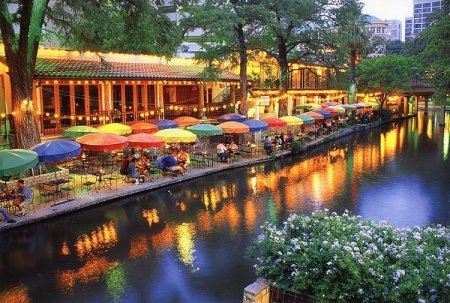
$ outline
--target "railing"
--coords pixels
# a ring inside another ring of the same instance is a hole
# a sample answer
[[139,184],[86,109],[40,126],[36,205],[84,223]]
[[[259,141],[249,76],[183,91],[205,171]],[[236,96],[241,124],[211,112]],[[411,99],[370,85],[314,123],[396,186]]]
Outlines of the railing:
[[313,303],[315,302],[314,297],[306,295],[301,294],[294,292],[280,289],[275,286],[271,285],[270,287],[270,291],[269,302],[272,303]]

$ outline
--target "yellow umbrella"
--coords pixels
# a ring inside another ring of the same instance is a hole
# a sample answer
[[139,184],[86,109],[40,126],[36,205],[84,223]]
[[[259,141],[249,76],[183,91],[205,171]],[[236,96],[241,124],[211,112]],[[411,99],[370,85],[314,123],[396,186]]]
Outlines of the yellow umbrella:
[[342,107],[338,105],[334,106],[328,107],[335,110],[339,112],[340,113],[345,113],[345,109]]
[[298,126],[303,124],[303,120],[295,116],[283,116],[285,117],[281,117],[280,119],[286,122],[288,126]]
[[374,101],[369,101],[368,104],[372,105],[373,110],[374,109],[378,109],[380,105],[378,102]]
[[323,108],[322,105],[314,103],[311,103],[307,105],[310,105],[310,109],[312,110],[321,109]]
[[195,134],[189,131],[181,129],[171,128],[173,129],[167,129],[161,130],[155,133],[154,135],[160,138],[166,142],[167,143],[194,143],[197,137]]
[[119,123],[110,123],[112,124],[107,124],[99,127],[97,128],[99,132],[104,133],[110,133],[118,135],[125,135],[130,134],[132,133],[132,129],[130,126]]

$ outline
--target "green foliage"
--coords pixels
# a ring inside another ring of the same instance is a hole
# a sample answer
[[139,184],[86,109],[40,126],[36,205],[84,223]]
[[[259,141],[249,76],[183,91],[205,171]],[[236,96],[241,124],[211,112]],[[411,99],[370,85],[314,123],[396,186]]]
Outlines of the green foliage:
[[440,100],[445,100],[446,95],[450,93],[450,10],[450,0],[445,0],[443,3],[443,8],[436,13],[431,26],[421,33],[420,37],[427,43],[422,53],[420,53],[419,57],[426,68],[428,80],[435,85],[437,89],[436,95]]
[[357,67],[357,83],[359,90],[366,92],[374,92],[379,91],[381,94],[376,98],[380,105],[382,109],[389,96],[395,93],[399,93],[410,90],[409,82],[412,78],[412,76],[421,73],[418,62],[413,57],[405,57],[394,55],[374,58],[368,58],[361,61]]
[[305,149],[305,144],[303,142],[297,141],[294,140],[292,143],[291,148],[292,146],[292,152],[296,154],[297,154],[304,151]]
[[388,40],[386,43],[386,55],[399,55],[403,54],[404,43],[400,40]]
[[49,8],[47,19],[56,27],[55,34],[63,45],[74,49],[96,51],[117,51],[131,53],[142,53],[172,56],[181,41],[182,36],[175,23],[171,22],[162,11],[156,8],[155,1],[141,0],[110,0],[106,1],[96,0],[56,0]]
[[372,111],[377,115],[383,120],[389,120],[392,116],[393,114],[391,110],[387,108],[385,108],[381,109]]
[[450,244],[450,230],[442,226],[403,228],[395,228],[384,222],[363,221],[360,217],[351,215],[346,211],[343,215],[329,214],[326,210],[315,212],[310,216],[292,215],[279,227],[266,223],[261,234],[251,247],[250,254],[256,261],[255,269],[257,275],[267,279],[280,287],[315,296],[315,302],[381,302],[400,303],[423,302],[450,302],[450,252],[448,248]]
[[409,39],[405,41],[403,50],[402,54],[406,56],[414,56],[418,55],[425,50],[426,46],[426,42],[424,38],[420,35],[413,39]]

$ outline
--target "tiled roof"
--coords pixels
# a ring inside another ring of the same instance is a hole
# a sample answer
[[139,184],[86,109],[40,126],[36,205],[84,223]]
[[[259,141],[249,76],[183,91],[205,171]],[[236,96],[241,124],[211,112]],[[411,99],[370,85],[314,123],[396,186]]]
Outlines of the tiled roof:
[[[199,76],[204,68],[197,66],[191,66],[173,65],[149,63],[134,63],[112,62],[91,61],[67,59],[56,59],[38,58],[36,63],[35,78],[74,78],[113,79],[140,79],[144,80],[148,79],[155,80],[161,79],[184,80],[200,80]],[[219,80],[226,81],[239,81],[239,76],[233,73],[227,71],[223,71]]]

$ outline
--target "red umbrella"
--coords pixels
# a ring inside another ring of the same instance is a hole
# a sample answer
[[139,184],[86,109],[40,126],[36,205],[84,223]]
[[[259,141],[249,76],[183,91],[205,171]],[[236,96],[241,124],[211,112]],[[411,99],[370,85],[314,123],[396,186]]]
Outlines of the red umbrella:
[[250,131],[249,127],[248,126],[244,124],[239,122],[230,121],[228,122],[224,122],[216,126],[220,128],[221,128],[224,133],[228,134],[232,134],[249,133]]
[[336,110],[332,108],[326,107],[328,108],[324,108],[323,110],[328,112],[333,116],[338,116],[339,114],[340,113]]
[[274,128],[279,127],[283,127],[287,126],[287,122],[281,119],[273,117],[268,117],[270,118],[266,118],[260,119],[270,125],[269,126],[269,127]]
[[121,136],[109,133],[90,133],[92,134],[85,135],[76,139],[76,141],[82,145],[83,149],[91,151],[110,151],[114,150],[121,149],[126,146],[127,146],[128,142],[126,137]]
[[311,112],[307,112],[303,115],[307,115],[313,117],[316,121],[320,120],[324,120],[325,119],[324,116],[318,113],[310,111]]
[[134,134],[127,137],[128,141],[128,146],[133,147],[149,148],[154,147],[162,147],[166,144],[165,143],[162,139],[153,135],[147,134]]
[[144,122],[137,122],[139,123],[134,123],[131,127],[132,131],[134,134],[143,133],[153,133],[157,131],[158,131],[158,127],[155,125],[150,123]]

